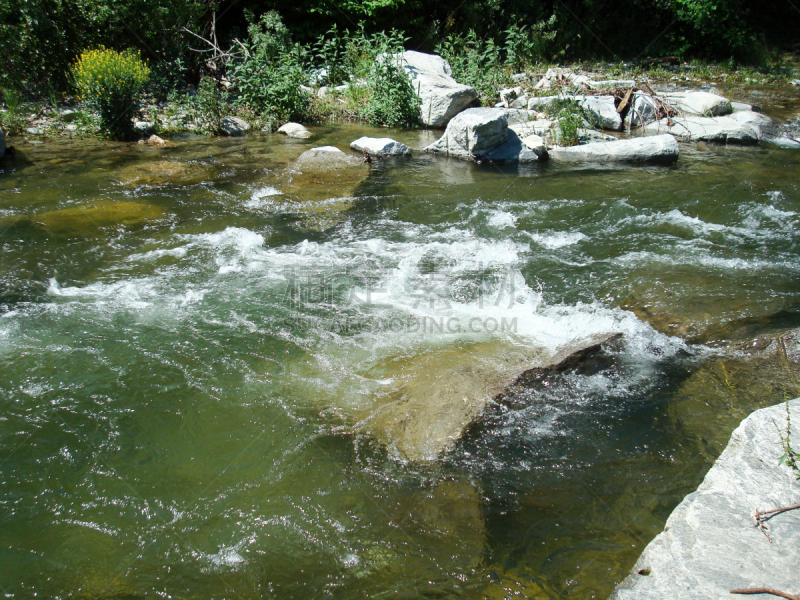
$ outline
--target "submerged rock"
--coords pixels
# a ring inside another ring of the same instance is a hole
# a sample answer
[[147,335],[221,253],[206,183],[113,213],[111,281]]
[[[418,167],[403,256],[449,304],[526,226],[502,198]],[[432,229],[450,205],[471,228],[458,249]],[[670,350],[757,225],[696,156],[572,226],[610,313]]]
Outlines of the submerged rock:
[[390,448],[399,458],[415,461],[432,460],[452,449],[469,425],[478,419],[492,400],[502,394],[511,386],[547,368],[562,369],[573,365],[575,360],[619,335],[608,334],[573,342],[552,354],[542,348],[514,347],[497,342],[472,343],[461,348],[452,348],[419,356],[403,361],[394,358],[386,366],[393,380],[400,381],[400,385],[376,400],[376,406],[361,417],[359,427]]
[[421,97],[420,121],[423,125],[431,127],[444,127],[452,118],[465,109],[478,98],[478,93],[474,88],[458,83],[452,76],[451,66],[440,56],[408,50],[398,57],[410,80],[414,90]]
[[569,147],[551,149],[550,156],[553,160],[575,162],[631,162],[672,163],[678,160],[679,150],[677,142],[673,136],[667,135],[654,136],[604,142],[597,142]]
[[387,156],[407,156],[411,154],[410,149],[404,144],[389,138],[362,137],[350,143],[351,148],[357,151],[362,152],[366,151],[371,155],[376,157]]
[[129,202],[101,201],[92,204],[46,212],[29,218],[31,223],[46,230],[50,235],[65,236],[94,236],[99,234],[101,228],[112,226],[133,226],[140,225],[150,220],[161,218],[164,212],[162,208],[153,204]]
[[163,160],[155,162],[137,162],[126,167],[120,171],[119,178],[123,183],[130,186],[141,185],[157,186],[166,184],[179,185],[190,185],[200,183],[211,178],[213,173],[209,168],[193,163]]
[[[729,597],[732,589],[769,587],[793,594],[800,592],[797,577],[797,566],[800,562],[800,512],[792,511],[776,515],[765,524],[770,539],[754,524],[753,511],[797,505],[799,486],[793,471],[779,460],[783,451],[780,438],[780,428],[787,429],[787,404],[781,404],[754,412],[746,418],[732,434],[729,444],[696,491],[688,495],[669,517],[664,530],[646,548],[629,575],[611,595],[611,600],[682,598],[715,600]],[[787,402],[792,415],[792,437],[800,438],[800,398]]]
[[699,141],[748,145],[758,144],[758,134],[750,125],[737,121],[730,117],[699,117],[687,116],[681,117],[665,118],[645,126],[645,131],[650,134],[670,133],[682,141]]
[[305,139],[311,137],[311,132],[306,127],[298,123],[290,122],[281,126],[277,131],[280,133],[285,135],[290,138]]

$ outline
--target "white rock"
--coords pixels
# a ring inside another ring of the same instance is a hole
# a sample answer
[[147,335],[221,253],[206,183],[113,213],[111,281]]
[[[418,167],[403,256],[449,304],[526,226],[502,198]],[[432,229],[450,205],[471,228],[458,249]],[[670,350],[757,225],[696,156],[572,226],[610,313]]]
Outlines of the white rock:
[[30,127],[26,129],[26,133],[30,135],[43,135],[44,132],[40,129],[34,127]]
[[153,131],[154,125],[152,122],[142,121],[136,121],[134,124],[134,130],[140,133],[150,133]]
[[227,135],[232,136],[241,136],[250,129],[250,125],[242,119],[232,116],[222,117],[221,124],[222,131]]
[[665,118],[659,121],[648,124],[644,129],[648,134],[670,133],[682,141],[701,141],[721,143],[730,143],[748,145],[756,144],[758,140],[758,134],[751,126],[737,121],[729,117],[700,117],[688,116],[671,118],[672,126],[669,125],[670,120]]
[[70,132],[74,132],[78,130],[78,126],[75,124],[68,124],[65,126],[65,130]]
[[[775,406],[756,411],[746,418],[733,433],[729,443],[696,491],[686,496],[670,516],[663,531],[647,546],[629,575],[611,595],[610,600],[717,600],[737,597],[730,594],[733,589],[768,587],[792,594],[800,593],[798,570],[800,563],[800,511],[789,511],[774,517],[765,524],[772,542],[754,525],[754,509],[765,510],[798,504],[800,485],[789,467],[780,464],[782,448],[778,429],[786,427],[786,403]],[[800,439],[800,398],[789,402],[792,418],[792,439]]]
[[656,103],[651,95],[639,93],[635,93],[631,102],[627,118],[631,127],[635,128],[643,126],[656,120],[657,114],[657,108]]
[[71,123],[78,115],[79,111],[70,107],[59,107],[58,112],[60,120],[65,123]]
[[575,74],[571,69],[554,68],[550,68],[539,82],[535,86],[536,89],[549,89],[559,82],[563,82],[572,87],[591,89],[610,89],[620,87],[634,87],[637,83],[633,80],[608,80],[600,81],[590,79],[588,76]]
[[519,73],[511,75],[511,80],[515,82],[527,81],[529,78],[527,74],[525,73]]
[[301,124],[292,122],[290,122],[281,126],[277,131],[291,138],[305,139],[311,136],[311,132]]
[[776,137],[768,141],[780,147],[788,149],[800,149],[800,142],[785,136],[780,137]]
[[729,114],[733,111],[730,101],[726,98],[708,92],[696,91],[690,92],[682,92],[663,94],[666,101],[682,112],[702,116],[720,116]]
[[326,96],[328,92],[329,88],[326,86],[322,86],[318,89],[317,94],[318,98],[322,98]]
[[350,144],[351,148],[360,152],[365,151],[374,156],[399,156],[410,155],[411,151],[406,145],[389,138],[361,137]]
[[444,127],[452,118],[465,109],[478,97],[478,92],[472,87],[460,84],[452,77],[452,71],[448,63],[441,56],[406,50],[400,57],[402,65],[410,79],[414,90],[421,97],[420,122],[428,127]]
[[679,148],[676,139],[669,135],[652,136],[604,142],[596,142],[564,148],[554,148],[550,150],[550,157],[554,160],[574,162],[648,162],[671,163],[677,161],[679,153]]
[[759,140],[763,140],[772,138],[776,136],[778,132],[778,125],[769,117],[763,114],[752,111],[735,111],[728,117],[736,121],[750,126],[756,131]]
[[616,109],[614,97],[607,94],[607,96],[577,96],[576,99],[582,107],[590,113],[594,117],[595,125],[602,129],[617,131],[622,130],[623,126],[622,118]]
[[734,113],[742,111],[753,111],[753,106],[749,104],[740,102],[732,101],[731,104],[732,112]]
[[425,152],[438,153],[467,160],[476,160],[488,151],[505,142],[508,137],[508,112],[502,109],[492,108],[472,108],[464,111],[454,117],[448,124],[443,136],[438,140],[424,149]]
[[299,87],[302,91],[308,95],[313,95],[313,88],[310,87],[305,85],[300,85]]
[[547,153],[547,149],[546,144],[544,140],[541,136],[533,134],[522,139],[522,143],[527,147],[532,150],[538,155],[540,156]]

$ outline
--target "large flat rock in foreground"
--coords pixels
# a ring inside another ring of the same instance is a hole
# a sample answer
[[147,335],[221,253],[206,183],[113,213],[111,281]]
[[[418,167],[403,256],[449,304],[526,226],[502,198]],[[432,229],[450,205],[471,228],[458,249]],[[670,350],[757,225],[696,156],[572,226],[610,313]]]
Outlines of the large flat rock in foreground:
[[[754,525],[753,512],[800,504],[800,482],[789,467],[779,464],[783,451],[778,430],[785,432],[787,421],[786,403],[752,412],[733,433],[729,443],[696,492],[689,494],[670,516],[663,531],[647,547],[628,576],[611,596],[611,600],[714,600],[744,598],[731,594],[729,590],[747,588],[769,588],[800,595],[800,509],[782,513],[767,521],[766,527],[772,542]],[[793,425],[792,440],[800,440],[800,398],[789,402]],[[761,594],[758,598],[775,598]]]

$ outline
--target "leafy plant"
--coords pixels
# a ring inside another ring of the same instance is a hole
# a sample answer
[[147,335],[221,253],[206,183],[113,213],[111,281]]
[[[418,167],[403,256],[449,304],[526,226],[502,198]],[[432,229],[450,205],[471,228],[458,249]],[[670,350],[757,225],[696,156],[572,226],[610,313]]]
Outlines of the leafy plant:
[[133,137],[133,118],[138,108],[139,100],[150,73],[148,67],[141,59],[138,51],[128,50],[118,52],[102,47],[83,52],[73,67],[72,73],[79,95],[99,112],[101,131],[113,139],[125,140]]
[[228,102],[228,93],[220,89],[216,82],[208,77],[204,77],[199,84],[196,95],[190,100],[190,109],[200,132],[215,135],[222,133],[222,119],[230,113],[230,106]]
[[792,448],[790,436],[791,434],[791,420],[789,406],[789,402],[786,403],[787,417],[787,422],[785,436],[780,431],[779,433],[784,453],[780,460],[779,464],[785,464],[795,471],[796,478],[800,481],[800,453]]
[[24,113],[21,93],[11,89],[5,89],[3,93],[6,109],[0,113],[0,129],[8,135],[19,135],[24,131],[27,124],[27,120]]
[[382,60],[377,60],[369,80],[369,86],[370,96],[366,106],[365,115],[370,124],[394,127],[411,127],[418,123],[420,111],[421,100],[414,90],[399,60],[401,53],[385,53]]

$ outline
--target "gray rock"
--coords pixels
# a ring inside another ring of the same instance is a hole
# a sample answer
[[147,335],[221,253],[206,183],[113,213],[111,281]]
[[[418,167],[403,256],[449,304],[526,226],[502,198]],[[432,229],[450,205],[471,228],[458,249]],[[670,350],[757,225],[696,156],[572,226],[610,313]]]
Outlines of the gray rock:
[[313,95],[314,90],[310,87],[305,85],[300,85],[299,87],[305,94],[309,95]]
[[752,111],[754,107],[750,104],[740,102],[732,101],[731,104],[732,112],[734,113],[742,111]]
[[[786,403],[752,412],[734,431],[726,448],[696,491],[688,495],[671,514],[663,531],[647,546],[629,575],[611,595],[611,600],[717,600],[731,597],[730,589],[770,587],[792,594],[800,594],[800,581],[797,577],[797,567],[800,563],[800,510],[785,512],[770,519],[765,526],[772,542],[754,524],[754,509],[765,510],[798,504],[800,485],[789,467],[779,464],[783,451],[778,431],[786,428]],[[800,439],[800,398],[788,402],[792,417],[792,438]]]
[[629,109],[627,118],[631,127],[636,128],[643,126],[656,120],[657,118],[657,110],[656,103],[651,95],[639,93],[635,93]]
[[785,136],[781,136],[768,140],[773,144],[786,149],[800,149],[800,142]]
[[60,120],[65,123],[70,123],[79,115],[79,111],[70,107],[59,107],[58,112]]
[[323,98],[327,95],[329,88],[326,86],[321,86],[317,91],[317,95],[319,98]]
[[361,137],[350,144],[351,148],[360,152],[365,151],[374,156],[406,156],[411,154],[410,149],[406,145],[389,138]]
[[519,73],[511,75],[511,80],[517,83],[524,81],[528,81],[529,80],[529,76],[525,73]]
[[672,163],[678,160],[679,148],[676,139],[669,135],[652,136],[604,142],[596,142],[564,148],[554,148],[550,150],[550,158],[557,161],[578,162],[627,162]]
[[44,133],[42,130],[34,127],[30,127],[26,129],[26,133],[30,135],[43,135]]
[[527,138],[522,139],[522,143],[528,148],[534,151],[540,158],[545,155],[547,155],[547,147],[545,142],[544,137],[534,134],[526,137]]
[[735,111],[728,117],[736,121],[750,126],[756,131],[759,140],[766,140],[777,136],[778,132],[778,124],[769,117],[761,113],[757,113],[753,111],[746,111]]
[[674,117],[670,120],[666,118],[646,125],[644,130],[649,134],[669,133],[684,141],[702,141],[720,143],[730,143],[748,145],[758,144],[758,134],[751,126],[737,121],[729,117],[699,117],[687,116],[685,117]]
[[474,88],[458,83],[452,76],[450,65],[441,56],[406,50],[399,58],[402,65],[410,79],[414,90],[421,97],[420,122],[428,127],[444,127],[452,118],[465,109],[478,97],[478,93]]
[[233,136],[240,136],[245,134],[250,128],[250,126],[247,122],[240,118],[232,116],[227,116],[222,118],[221,123],[222,130],[226,135]]
[[311,137],[311,132],[307,128],[302,125],[297,123],[290,122],[281,126],[277,131],[291,138],[305,139]]
[[792,86],[800,86],[800,79],[795,79],[790,82]]
[[588,76],[575,74],[571,69],[554,68],[550,68],[539,82],[535,86],[536,89],[549,89],[561,82],[573,87],[592,89],[611,89],[619,87],[634,87],[637,83],[633,80],[608,80],[600,81],[590,79]]
[[527,96],[523,94],[514,100],[510,103],[509,108],[516,109],[527,109],[528,100]]
[[[499,163],[530,163],[548,159],[548,152],[545,144],[541,137],[537,136],[529,136],[525,139],[530,140],[531,145],[526,144],[518,135],[515,131],[509,128],[506,141],[480,156],[478,160]],[[541,141],[540,145],[530,138],[537,138]]]
[[153,122],[139,121],[134,122],[134,128],[136,132],[146,134],[152,133],[154,126]]
[[575,97],[580,105],[594,117],[595,124],[602,129],[616,131],[620,131],[623,127],[623,121],[616,109],[614,97],[609,95],[607,96],[593,96]]
[[693,91],[689,92],[677,92],[664,94],[664,99],[680,111],[689,114],[703,116],[720,116],[730,114],[732,110],[731,102],[728,99],[712,93],[699,91]]
[[508,112],[502,109],[494,108],[472,108],[460,113],[449,122],[443,136],[438,140],[423,150],[425,152],[442,154],[466,160],[474,160],[479,159],[485,154],[507,140],[508,136]]
[[555,101],[570,97],[571,96],[555,95],[550,96],[545,96],[533,97],[528,100],[528,110],[546,110],[552,106]]
[[[523,87],[516,87],[514,88],[507,88],[500,90],[499,95],[500,100],[503,104],[505,108],[511,108],[511,104],[523,94]],[[518,108],[525,108],[525,106],[522,106]]]

